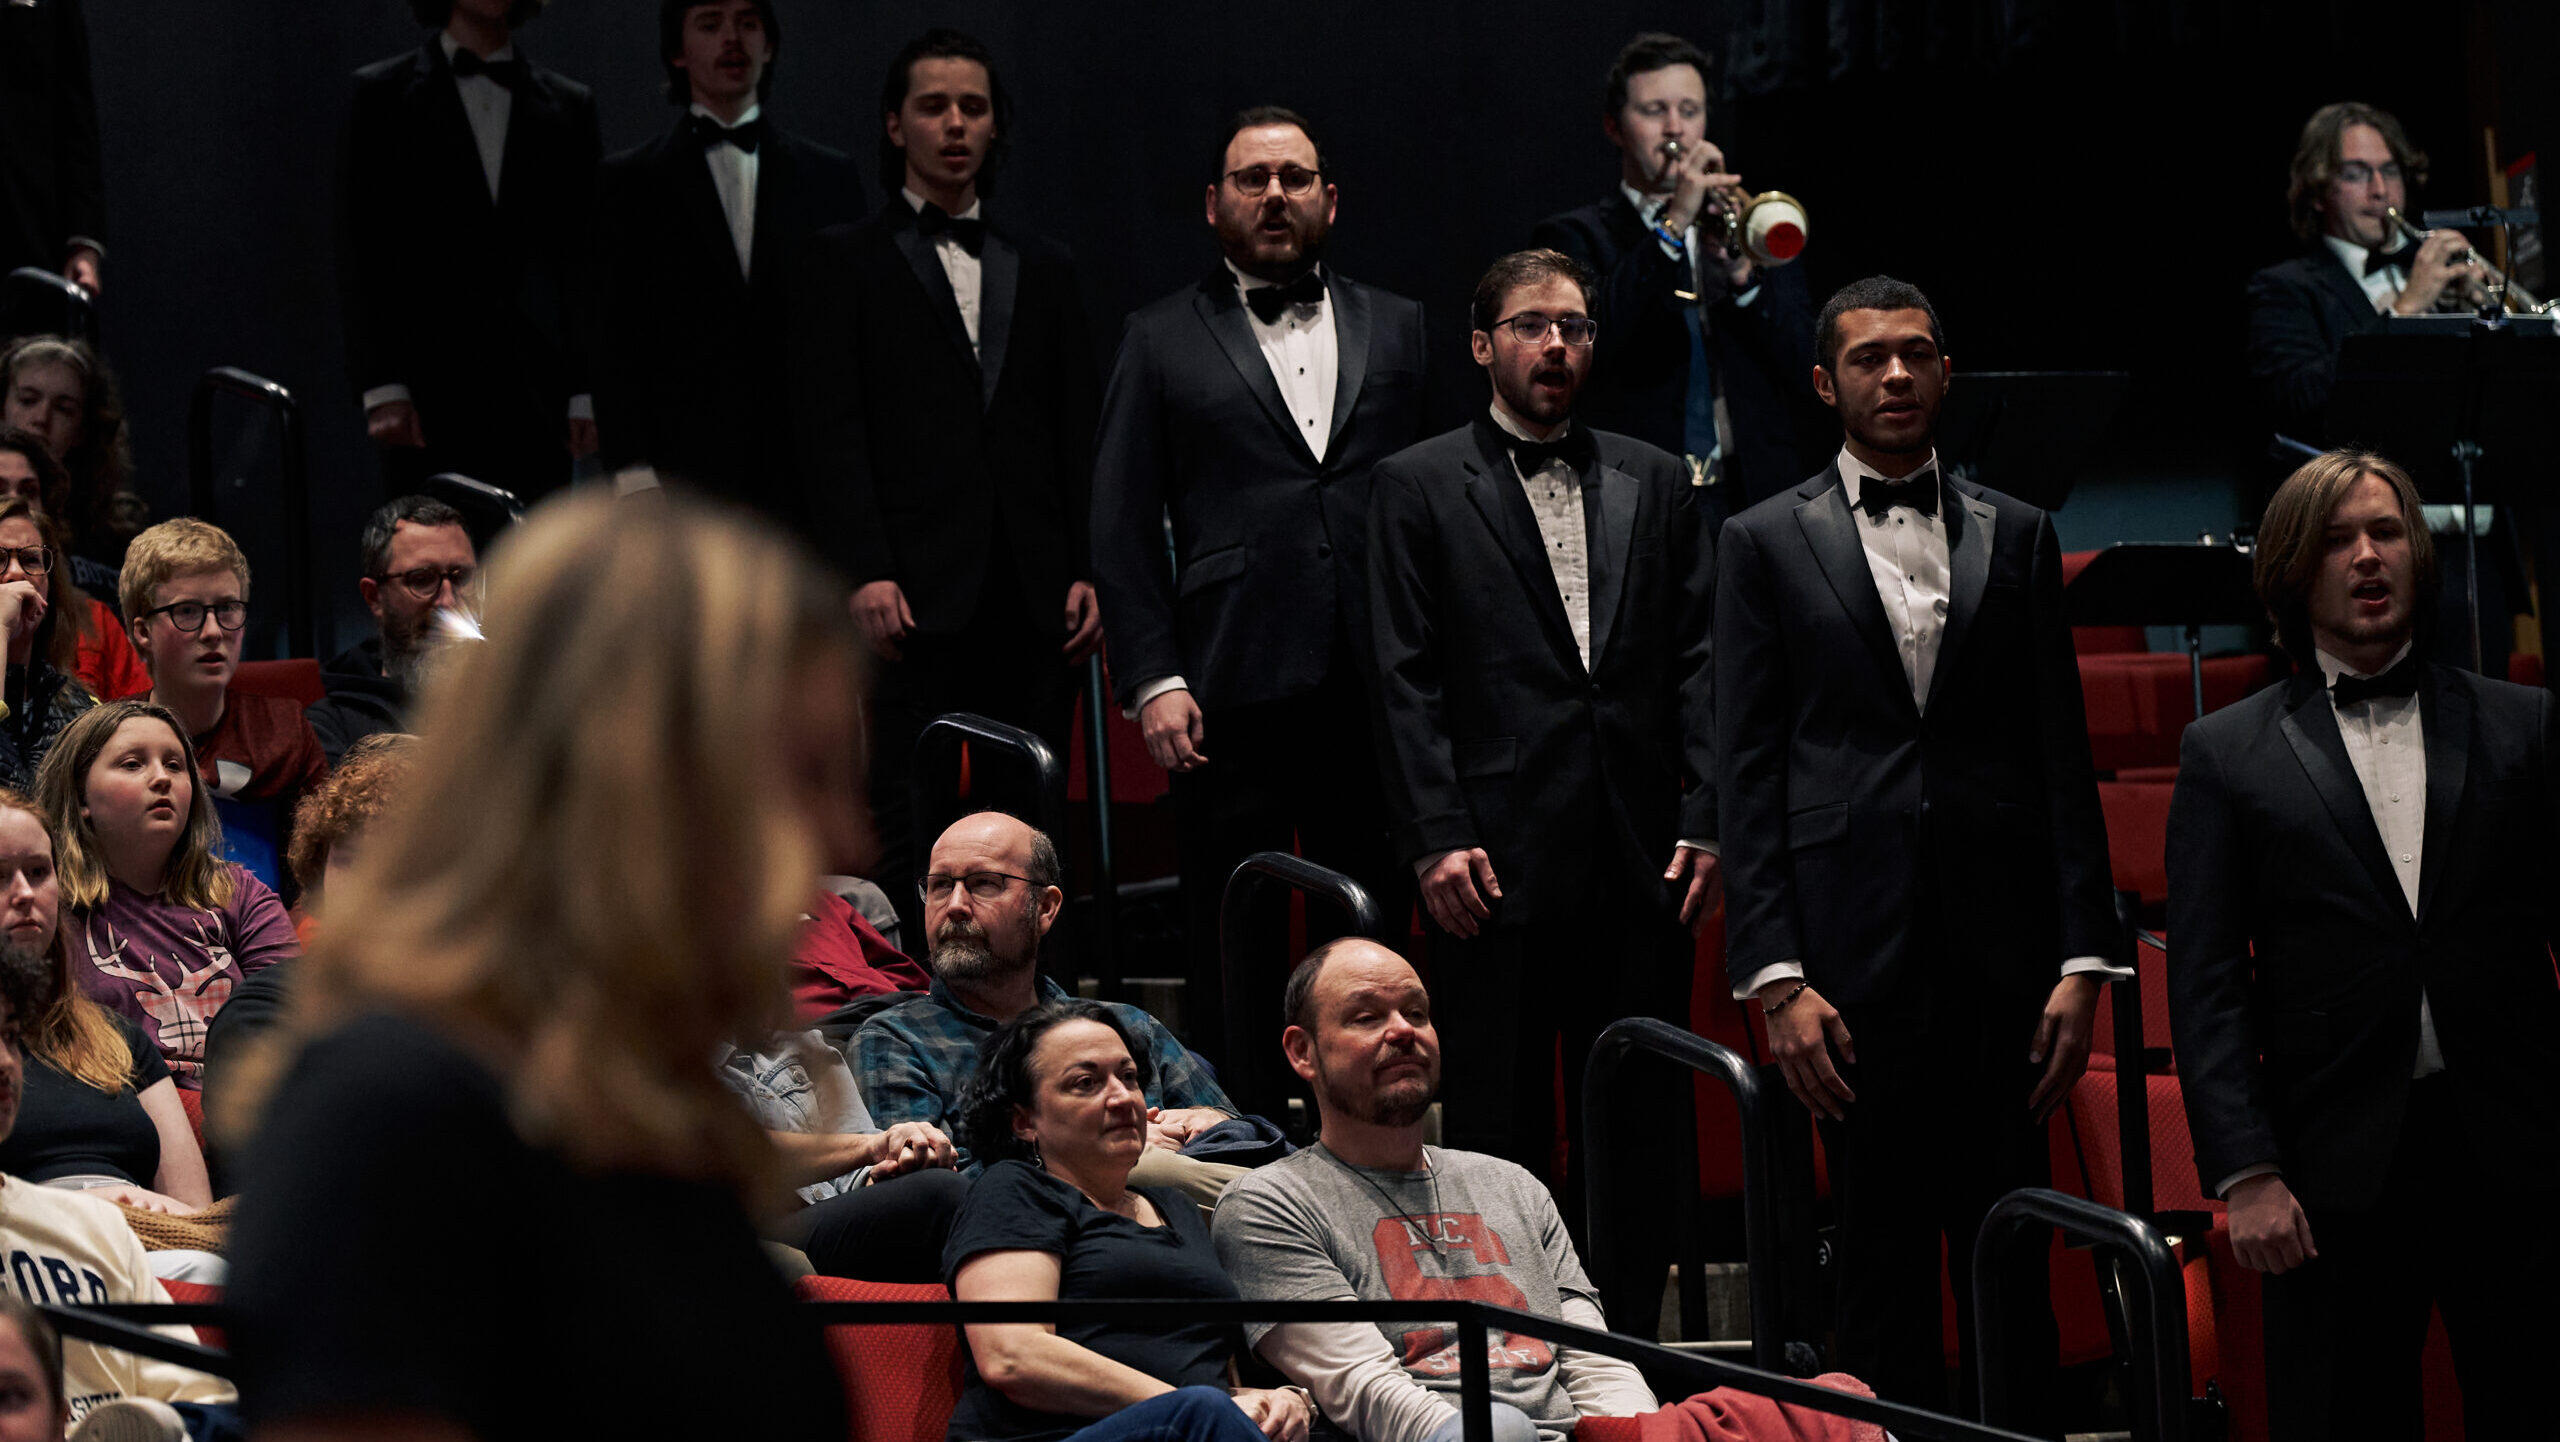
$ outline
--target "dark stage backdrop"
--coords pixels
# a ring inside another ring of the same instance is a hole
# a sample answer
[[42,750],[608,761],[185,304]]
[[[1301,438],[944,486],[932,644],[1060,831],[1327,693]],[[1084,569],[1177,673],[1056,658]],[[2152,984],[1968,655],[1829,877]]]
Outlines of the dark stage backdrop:
[[[1013,164],[991,203],[1010,223],[1064,240],[1078,252],[1103,343],[1129,309],[1192,279],[1215,259],[1200,209],[1221,119],[1245,103],[1285,102],[1320,123],[1343,199],[1333,258],[1346,273],[1425,299],[1431,312],[1441,418],[1453,424],[1484,396],[1464,350],[1463,302],[1480,267],[1544,215],[1594,198],[1615,182],[1597,111],[1600,74],[1619,43],[1638,28],[1675,28],[1722,54],[1740,26],[1753,90],[1721,102],[1711,129],[1747,179],[1804,197],[1814,220],[1808,265],[1817,293],[1879,269],[1920,282],[1941,304],[1962,369],[2128,368],[2138,374],[2142,419],[2090,437],[2094,472],[2137,525],[2148,495],[2238,494],[2257,440],[2239,394],[2240,292],[2247,272],[2290,252],[2280,194],[2293,132],[2314,104],[2355,95],[2397,110],[2438,161],[2432,204],[2483,196],[2477,124],[2502,121],[2510,152],[2553,135],[2526,80],[2552,55],[2550,5],[2258,5],[1719,0],[1699,4],[1314,2],[1272,7],[781,1],[785,37],[771,115],[872,165],[882,65],[903,39],[930,23],[969,27],[992,44],[1020,103]],[[325,651],[360,634],[352,539],[381,487],[344,374],[330,223],[337,146],[352,69],[422,41],[399,0],[90,0],[112,228],[103,324],[130,391],[142,485],[161,515],[184,508],[186,392],[207,366],[239,364],[292,386],[309,414]],[[609,150],[641,143],[675,118],[660,95],[651,0],[560,0],[522,35],[526,51],[597,89]],[[254,542],[264,635],[281,613],[273,496],[254,487],[225,498],[221,517]]]

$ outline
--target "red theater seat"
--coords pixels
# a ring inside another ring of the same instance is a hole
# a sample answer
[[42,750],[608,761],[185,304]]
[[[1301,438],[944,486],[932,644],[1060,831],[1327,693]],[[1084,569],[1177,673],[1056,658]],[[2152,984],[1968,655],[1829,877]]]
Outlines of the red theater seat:
[[230,690],[242,694],[284,697],[306,707],[324,698],[326,694],[320,663],[310,657],[283,660],[242,662],[238,668],[230,685]]
[[[190,1304],[220,1304],[224,1298],[224,1288],[177,1280],[163,1279],[162,1284],[172,1302]],[[200,1326],[194,1329],[202,1345],[219,1350],[227,1350],[227,1336],[222,1328]]]
[[2166,904],[2165,850],[2167,821],[2174,783],[2113,781],[2098,783],[2115,888],[2136,893],[2146,908]]
[[[2149,649],[2146,629],[2135,626],[2084,626],[2072,628],[2076,653],[2084,656],[2104,654],[2141,653]],[[2098,552],[2092,550],[2062,553],[2063,580],[2066,588]]]
[[[2188,659],[2179,653],[2083,654],[2079,661],[2093,763],[2101,772],[2119,772],[2131,767],[2175,767],[2181,733],[2194,714],[2193,680]],[[2206,710],[2219,709],[2261,688],[2268,681],[2268,662],[2263,655],[2209,658],[2203,663]]]
[[[942,1323],[825,1327],[825,1344],[836,1366],[844,1392],[849,1442],[941,1442],[960,1393],[962,1371],[958,1330]],[[948,1301],[951,1295],[940,1285],[895,1285],[807,1275],[794,1281],[795,1294],[803,1301]]]

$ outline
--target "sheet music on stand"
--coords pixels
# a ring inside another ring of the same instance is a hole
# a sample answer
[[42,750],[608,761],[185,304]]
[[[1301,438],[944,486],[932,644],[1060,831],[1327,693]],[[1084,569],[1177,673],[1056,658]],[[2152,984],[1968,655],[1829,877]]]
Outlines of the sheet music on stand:
[[[2376,451],[2409,471],[2426,502],[2453,505],[2468,568],[2465,604],[2470,624],[2473,670],[2481,670],[2479,597],[2480,535],[2494,506],[2539,507],[2560,500],[2547,446],[2548,415],[2560,395],[2560,335],[2549,316],[2511,316],[2494,328],[2459,314],[2385,318],[2381,329],[2343,340],[2325,430],[2342,444]],[[2511,527],[2506,527],[2490,557],[2522,583]]]

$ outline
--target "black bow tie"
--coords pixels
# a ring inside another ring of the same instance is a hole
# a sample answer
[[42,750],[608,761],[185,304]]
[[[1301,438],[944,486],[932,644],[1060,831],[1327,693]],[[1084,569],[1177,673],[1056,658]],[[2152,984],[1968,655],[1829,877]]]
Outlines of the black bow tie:
[[527,64],[520,58],[489,60],[468,49],[456,49],[450,59],[451,68],[457,79],[484,76],[511,90],[519,88],[527,77]]
[[1934,515],[1938,513],[1940,488],[1938,472],[1932,465],[1899,482],[1887,481],[1874,476],[1862,478],[1857,508],[1882,519],[1894,505],[1908,507],[1923,515]]
[[2393,267],[2408,270],[2415,251],[2404,246],[2402,249],[2388,252],[2376,249],[2366,251],[2362,274],[2369,276]]
[[1589,430],[1575,427],[1560,436],[1545,442],[1526,440],[1504,432],[1503,441],[1510,451],[1521,474],[1525,477],[1534,476],[1550,462],[1560,460],[1579,477],[1586,472],[1597,451]]
[[764,121],[760,118],[732,126],[725,126],[710,116],[695,114],[688,117],[687,126],[689,133],[706,151],[719,144],[730,144],[746,154],[755,154],[759,148],[764,131]]
[[2416,695],[2420,677],[2420,664],[2414,655],[2404,658],[2379,676],[2364,678],[2341,672],[2332,685],[2333,702],[2340,708],[2384,697],[2407,698]]
[[1325,283],[1318,272],[1312,269],[1287,284],[1245,289],[1244,298],[1256,317],[1266,324],[1277,323],[1286,308],[1297,305],[1314,306],[1322,303],[1326,293]]
[[953,217],[934,204],[927,203],[917,212],[917,231],[927,239],[946,234],[972,255],[980,255],[984,241],[985,223],[982,219]]

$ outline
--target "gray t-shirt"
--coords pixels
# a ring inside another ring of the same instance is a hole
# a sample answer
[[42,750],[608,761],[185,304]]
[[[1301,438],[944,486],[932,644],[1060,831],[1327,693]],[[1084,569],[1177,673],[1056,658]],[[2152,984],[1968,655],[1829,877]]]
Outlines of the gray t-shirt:
[[[1427,1300],[1461,1298],[1554,1318],[1563,1315],[1563,1297],[1580,1297],[1597,1309],[1598,1301],[1548,1192],[1524,1168],[1483,1154],[1426,1148],[1427,1172],[1403,1173],[1352,1167],[1319,1145],[1251,1171],[1229,1184],[1216,1210],[1211,1231],[1220,1261],[1247,1300]],[[1549,1342],[1508,1332],[1489,1341],[1492,1397],[1521,1409],[1545,1431],[1570,1430],[1578,1415]],[[1424,1322],[1376,1324],[1410,1379],[1456,1400],[1461,1372],[1454,1327]],[[1258,1345],[1272,1326],[1248,1324],[1248,1343]]]

